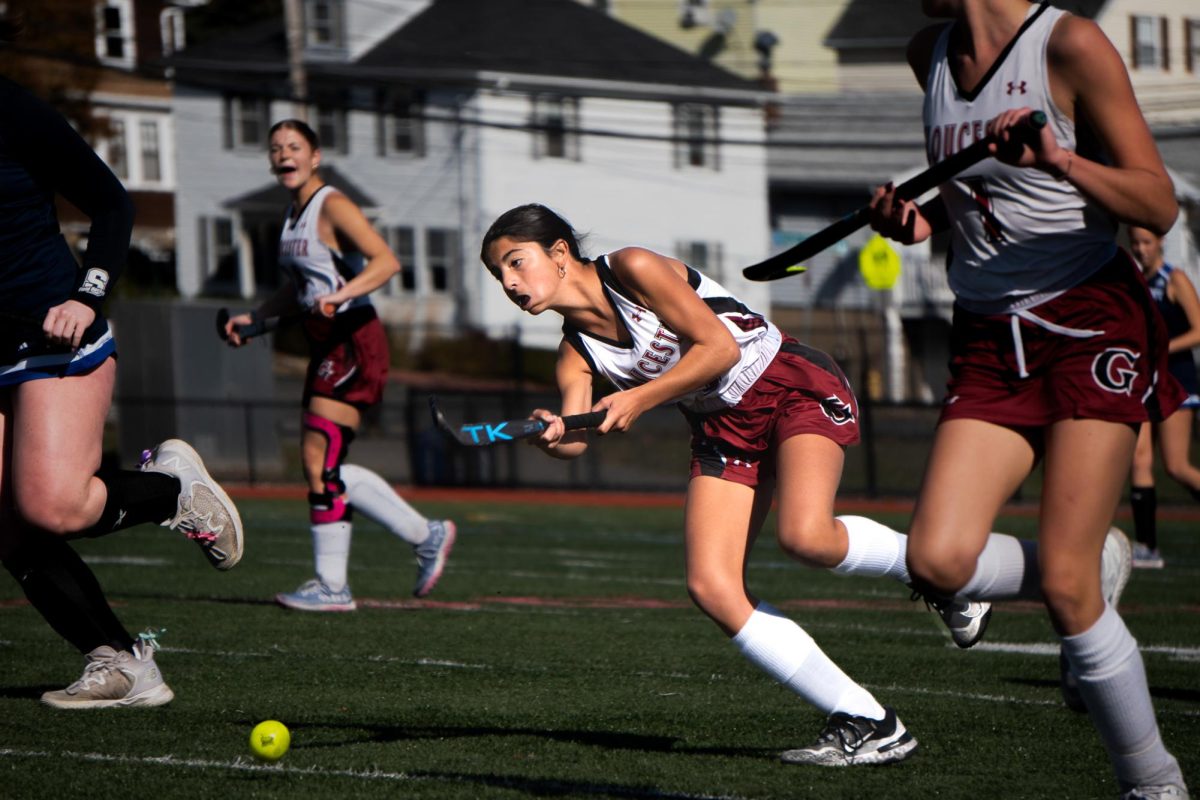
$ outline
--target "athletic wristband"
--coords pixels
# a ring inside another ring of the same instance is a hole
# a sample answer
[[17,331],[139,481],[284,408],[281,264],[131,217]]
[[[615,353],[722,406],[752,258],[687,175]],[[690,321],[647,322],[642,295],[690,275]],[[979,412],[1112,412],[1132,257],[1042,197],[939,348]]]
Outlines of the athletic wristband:
[[107,294],[109,286],[110,276],[107,270],[97,267],[93,267],[79,270],[77,274],[77,287],[71,299],[85,304],[98,313],[101,309]]

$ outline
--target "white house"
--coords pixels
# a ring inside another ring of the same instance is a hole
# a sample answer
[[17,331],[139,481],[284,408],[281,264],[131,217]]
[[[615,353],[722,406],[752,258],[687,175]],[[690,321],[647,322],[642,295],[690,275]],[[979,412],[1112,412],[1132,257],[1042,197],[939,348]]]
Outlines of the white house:
[[288,116],[305,116],[321,136],[328,181],[350,191],[392,243],[405,269],[377,304],[387,321],[425,331],[483,330],[495,336],[518,332],[529,345],[551,347],[558,339],[557,320],[528,318],[513,308],[477,259],[480,237],[495,217],[514,205],[537,201],[553,207],[590,236],[586,249],[593,255],[624,244],[642,244],[679,257],[725,282],[754,308],[767,306],[766,287],[742,281],[739,269],[770,251],[765,140],[760,94],[754,84],[571,0],[539,0],[535,7],[518,0],[288,0],[300,15],[270,20],[188,48],[174,56],[179,291],[186,297],[220,293],[248,298],[277,282],[274,248],[287,197],[267,172],[266,137],[271,123]]

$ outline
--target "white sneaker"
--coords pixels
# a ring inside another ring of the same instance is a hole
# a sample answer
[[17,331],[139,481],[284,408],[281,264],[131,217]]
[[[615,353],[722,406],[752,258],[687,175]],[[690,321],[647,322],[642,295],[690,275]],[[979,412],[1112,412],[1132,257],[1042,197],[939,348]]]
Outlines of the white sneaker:
[[304,583],[293,592],[276,594],[275,599],[277,603],[287,608],[304,611],[345,612],[356,610],[356,604],[347,585],[341,591],[334,592],[317,577]]
[[1165,567],[1165,562],[1160,552],[1157,548],[1152,549],[1145,544],[1140,542],[1134,542],[1133,547],[1132,564],[1133,568],[1146,569],[1161,569]]
[[174,476],[180,481],[181,488],[176,515],[162,524],[173,529],[180,530],[190,539],[197,542],[212,565],[219,570],[229,570],[240,561],[243,551],[243,528],[237,509],[227,494],[209,475],[198,453],[186,443],[177,439],[168,439],[153,450],[143,454],[142,470],[162,473]]
[[117,707],[158,706],[169,703],[175,696],[164,680],[154,660],[157,633],[147,632],[141,635],[131,651],[116,651],[110,646],[100,646],[86,655],[87,664],[81,678],[62,690],[47,692],[41,696],[42,702],[55,708],[66,709]]
[[780,756],[783,763],[839,767],[858,765],[878,765],[904,760],[917,748],[917,742],[900,721],[893,709],[885,707],[885,716],[881,721],[837,712],[829,717],[816,742],[812,746],[786,751]]
[[417,557],[418,567],[417,582],[412,594],[417,597],[424,597],[432,591],[443,572],[447,558],[456,540],[456,526],[452,520],[432,521],[428,522],[429,534],[426,540],[414,548]]
[[[1107,533],[1102,552],[1101,579],[1102,591],[1105,601],[1115,609],[1132,572],[1133,564],[1133,548],[1128,538],[1119,528],[1112,526]],[[1078,688],[1077,678],[1071,671],[1068,661],[1060,648],[1059,664],[1060,668],[1060,687],[1064,702],[1071,711],[1083,713],[1087,711],[1086,704]]]
[[1166,785],[1142,785],[1133,787],[1119,795],[1121,800],[1189,800],[1190,795],[1186,787],[1180,784],[1168,784]]
[[946,626],[954,643],[960,648],[967,649],[973,646],[981,640],[987,628],[992,611],[991,602],[977,602],[959,598],[944,599],[927,596],[914,589],[911,600],[924,599],[927,607],[936,611]]

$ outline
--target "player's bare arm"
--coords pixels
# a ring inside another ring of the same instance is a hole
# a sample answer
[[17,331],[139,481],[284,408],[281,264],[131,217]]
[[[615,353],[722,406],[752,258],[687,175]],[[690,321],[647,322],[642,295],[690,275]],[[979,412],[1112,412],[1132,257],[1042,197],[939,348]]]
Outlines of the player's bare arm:
[[659,378],[630,390],[609,395],[598,403],[594,409],[606,408],[608,415],[599,432],[627,430],[644,411],[678,398],[710,383],[738,362],[739,349],[731,334],[687,282],[685,269],[682,263],[640,247],[628,247],[609,254],[608,261],[615,275],[684,342],[684,352],[679,362]]
[[587,450],[587,440],[585,431],[566,431],[562,421],[563,416],[585,413],[591,409],[593,376],[585,359],[564,339],[559,344],[556,366],[556,377],[561,399],[561,413],[557,414],[546,409],[535,409],[529,416],[545,421],[548,428],[530,442],[550,455],[562,459],[576,458]]
[[919,85],[924,90],[930,66],[931,55],[937,39],[945,27],[944,23],[926,27],[913,36],[908,45],[906,52],[906,58]]
[[1171,353],[1190,350],[1200,345],[1200,298],[1193,283],[1182,270],[1176,269],[1171,272],[1167,290],[1168,298],[1182,308],[1190,326],[1188,331],[1170,340],[1169,349]]
[[334,194],[326,200],[321,210],[320,233],[322,240],[343,252],[352,251],[362,253],[366,263],[363,270],[338,291],[319,299],[323,314],[327,305],[335,308],[353,298],[366,295],[383,285],[400,270],[399,261],[363,213],[351,200],[340,194]]
[[[1067,180],[1123,222],[1145,227],[1161,235],[1171,228],[1178,213],[1173,187],[1144,118],[1140,111],[1124,63],[1106,35],[1093,21],[1067,15],[1056,27],[1049,40],[1047,55],[1051,92],[1057,106],[1074,119],[1078,128],[1091,127],[1111,159],[1111,167],[1063,149],[1042,167]],[[1049,130],[1043,129],[1043,139]]]

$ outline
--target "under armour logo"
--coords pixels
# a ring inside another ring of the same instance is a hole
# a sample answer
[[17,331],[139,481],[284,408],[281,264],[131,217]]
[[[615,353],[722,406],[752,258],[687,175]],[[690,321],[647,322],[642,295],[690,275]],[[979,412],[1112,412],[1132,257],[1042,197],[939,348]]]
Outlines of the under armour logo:
[[644,311],[642,308],[638,307],[633,310],[631,314],[632,320],[636,323],[641,322]]
[[1023,80],[1018,82],[1011,81],[1007,82],[1006,94],[1011,95],[1015,92],[1023,95],[1027,93],[1027,82]]

